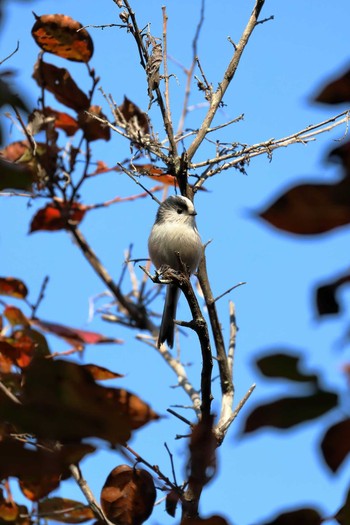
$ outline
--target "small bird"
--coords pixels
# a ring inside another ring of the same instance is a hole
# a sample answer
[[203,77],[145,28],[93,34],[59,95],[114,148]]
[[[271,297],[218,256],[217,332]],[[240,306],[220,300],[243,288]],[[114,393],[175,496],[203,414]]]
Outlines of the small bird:
[[[193,273],[197,268],[203,253],[203,246],[196,225],[195,217],[196,213],[193,203],[187,198],[183,196],[170,196],[159,206],[154,224],[149,237],[148,243],[149,253],[152,261],[157,270],[164,266],[168,266],[177,271],[183,271],[179,258],[187,267],[189,274]],[[170,283],[167,287],[166,297],[158,340],[158,348],[165,340],[169,347],[173,348],[174,338],[174,322],[180,291],[176,284]]]

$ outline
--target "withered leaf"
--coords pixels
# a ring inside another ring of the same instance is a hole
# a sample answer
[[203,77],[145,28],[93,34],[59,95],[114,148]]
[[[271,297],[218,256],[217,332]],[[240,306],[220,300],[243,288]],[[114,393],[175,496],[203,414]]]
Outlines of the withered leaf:
[[292,233],[304,235],[313,235],[327,232],[335,228],[346,225],[350,223],[350,197],[349,184],[347,179],[335,184],[303,184],[290,189],[279,197],[261,213],[258,215],[276,228]]
[[101,493],[101,505],[104,512],[109,520],[117,525],[140,525],[149,518],[152,512],[156,497],[156,491],[152,476],[145,469],[134,469],[127,465],[120,465],[111,471],[107,478]]
[[321,448],[323,456],[329,468],[334,472],[336,472],[342,464],[350,452],[350,418],[347,418],[333,425],[328,429],[321,442]]
[[83,523],[89,520],[94,519],[95,515],[89,506],[80,502],[66,498],[52,497],[53,498],[48,498],[39,502],[38,507],[38,512],[42,517],[59,522],[66,523],[71,523],[75,524],[79,523]]
[[118,107],[118,109],[122,115],[123,119],[121,119],[116,123],[120,126],[125,128],[126,127],[131,126],[135,131],[138,130],[143,134],[149,134],[149,124],[148,117],[146,113],[142,112],[138,106],[137,106],[131,101],[126,97],[124,97],[123,104]]
[[18,279],[10,277],[0,277],[0,295],[4,295],[13,297],[23,299],[27,296],[28,290],[24,282]]
[[68,70],[64,68],[59,68],[52,64],[44,62],[43,60],[38,60],[34,67],[33,77],[39,86],[51,92],[60,103],[78,112],[89,107],[89,100],[86,94],[82,91],[80,89],[72,78]]
[[86,140],[91,141],[102,139],[109,142],[111,136],[110,133],[110,129],[107,124],[102,123],[92,116],[93,114],[102,119],[107,120],[106,116],[102,112],[102,108],[99,106],[91,106],[85,111],[80,111],[78,115],[78,122],[81,129],[83,130]]
[[72,224],[79,224],[84,217],[87,210],[87,207],[77,202],[73,202],[72,204],[62,202],[57,200],[57,205],[53,203],[48,204],[43,208],[37,211],[37,212],[33,218],[30,227],[30,233],[43,230],[46,231],[56,231],[69,228],[68,221]]
[[322,88],[319,93],[315,98],[315,101],[330,104],[338,104],[350,101],[350,70],[346,72],[346,73],[332,81]]
[[80,23],[74,20],[70,16],[59,14],[55,14],[38,16],[34,13],[36,21],[32,29],[32,35],[37,44],[45,51],[67,59],[72,61],[87,62],[91,59],[93,52],[93,42],[89,34]]

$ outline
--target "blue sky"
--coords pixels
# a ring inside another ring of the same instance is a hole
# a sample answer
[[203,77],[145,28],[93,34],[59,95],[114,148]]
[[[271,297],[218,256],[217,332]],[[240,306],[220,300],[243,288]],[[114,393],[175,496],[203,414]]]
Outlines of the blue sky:
[[[198,225],[203,241],[213,240],[207,251],[209,272],[215,296],[241,280],[248,283],[229,295],[236,305],[239,328],[235,370],[236,404],[254,381],[257,385],[256,391],[229,434],[219,453],[219,475],[205,490],[202,503],[203,515],[219,511],[237,525],[254,525],[287,506],[312,505],[331,515],[343,502],[349,474],[348,464],[334,477],[320,463],[317,451],[323,425],[309,425],[287,433],[263,431],[243,439],[238,435],[246,413],[260,401],[291,392],[288,383],[272,384],[259,376],[252,362],[269,349],[290,349],[303,355],[307,370],[321,371],[325,386],[346,392],[346,382],[340,368],[346,361],[346,352],[337,345],[347,329],[345,314],[318,322],[313,305],[313,289],[317,284],[348,268],[348,228],[313,238],[303,238],[274,231],[253,216],[284,189],[304,180],[330,181],[340,177],[337,166],[324,164],[327,153],[346,130],[339,128],[306,146],[298,145],[276,151],[271,162],[264,156],[251,160],[246,176],[232,170],[216,176],[197,197]],[[349,63],[347,40],[349,7],[346,0],[329,3],[322,0],[267,0],[261,16],[275,19],[257,27],[246,49],[238,71],[215,121],[217,125],[244,112],[245,118],[217,136],[223,141],[249,143],[285,136],[343,110],[310,103],[313,95],[330,77],[340,74]],[[45,319],[102,332],[126,340],[123,346],[90,347],[85,353],[86,362],[95,362],[127,375],[120,384],[140,395],[162,415],[171,404],[188,403],[182,391],[171,387],[177,380],[155,352],[135,340],[135,333],[96,319],[88,323],[88,299],[105,290],[65,232],[27,234],[30,219],[44,201],[28,202],[21,198],[2,198],[0,205],[0,273],[24,279],[34,299],[46,274],[51,276],[46,298],[37,314]],[[28,100],[34,105],[39,93],[30,75],[39,50],[29,34],[34,21],[32,10],[39,14],[64,13],[87,25],[119,23],[118,10],[113,0],[83,2],[40,0],[33,2],[7,2],[0,44],[0,58],[8,55],[20,40],[20,49],[6,65],[18,71],[17,84],[25,87]],[[117,279],[121,271],[125,250],[132,241],[134,257],[147,257],[147,239],[157,209],[153,201],[145,199],[131,203],[124,203],[88,214],[80,227],[110,273]],[[101,78],[101,87],[121,103],[124,95],[146,110],[148,103],[144,77],[132,38],[119,28],[89,29],[96,48],[91,64]],[[171,83],[171,99],[174,123],[179,119],[186,79],[175,61],[189,67],[191,59],[191,43],[199,15],[199,0],[168,2],[132,2],[142,28],[150,21],[152,34],[161,37],[162,27],[161,5],[166,3],[168,15],[169,68],[176,74]],[[233,49],[227,37],[237,41],[254,4],[249,0],[208,0],[198,51],[205,74],[214,87],[220,81]],[[139,431],[131,443],[138,452],[170,474],[170,464],[163,444],[165,440],[174,452],[179,480],[184,474],[185,442],[174,441],[174,435],[184,430],[179,422],[168,418]],[[139,188],[121,174],[113,173],[92,180],[82,194],[86,203],[139,193]],[[123,460],[106,449],[99,455],[83,463],[84,474],[97,496],[109,471]],[[109,143],[96,142],[93,157],[111,166],[128,156],[128,145],[114,134]],[[187,348],[197,348],[192,337],[183,341],[182,359],[193,364],[188,371],[197,386],[200,356]],[[47,56],[47,60],[69,69],[81,88],[89,90],[88,78],[84,66]],[[194,88],[190,103],[196,107],[190,114],[187,127],[196,127],[205,113],[200,93]],[[217,303],[226,338],[228,334],[228,296]],[[159,505],[148,523],[175,523]],[[155,128],[163,137],[163,129],[156,106],[149,113]],[[3,115],[9,142],[18,139],[19,133]],[[80,498],[79,491],[69,482],[60,494]],[[205,143],[196,158],[204,159],[213,153],[212,145]],[[219,407],[218,384],[214,384],[215,406]],[[106,106],[102,97],[97,91],[94,103]],[[349,291],[343,290],[342,301],[349,305]],[[188,312],[183,302],[180,312],[186,320]],[[55,339],[51,341],[51,349],[62,349]]]

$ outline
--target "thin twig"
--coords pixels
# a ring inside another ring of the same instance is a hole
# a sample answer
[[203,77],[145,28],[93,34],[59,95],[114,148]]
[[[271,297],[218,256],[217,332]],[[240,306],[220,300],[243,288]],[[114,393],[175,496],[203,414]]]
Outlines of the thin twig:
[[221,298],[230,293],[230,292],[238,287],[243,285],[247,283],[245,282],[241,282],[233,286],[214,299],[213,300],[214,303],[221,299]]
[[0,62],[0,66],[6,61],[11,58],[14,54],[18,52],[19,48],[19,41],[17,41],[17,44],[15,50],[12,52],[6,57],[2,60]]
[[197,25],[194,37],[192,43],[192,62],[190,68],[187,70],[185,70],[187,74],[186,85],[182,111],[179,122],[177,131],[176,136],[182,134],[186,118],[188,111],[188,103],[191,92],[191,88],[193,77],[194,72],[197,60],[197,56],[198,42],[201,30],[204,22],[205,4],[205,0],[201,0],[201,4],[200,17]]
[[208,112],[204,119],[197,135],[187,150],[188,161],[190,162],[204,139],[214,117],[221,103],[225,93],[234,76],[244,50],[253,31],[256,26],[260,12],[264,4],[265,0],[256,0],[256,2],[249,20],[238,44],[237,45],[233,56],[216,91],[212,95]]
[[[304,144],[314,140],[317,135],[330,131],[342,124],[348,124],[350,117],[350,109],[321,122],[307,127],[291,135],[278,139],[272,139],[249,146],[244,147],[242,150],[233,152],[226,155],[220,156],[197,163],[190,164],[189,169],[197,169],[224,162],[219,166],[206,171],[205,175],[202,175],[194,185],[196,189],[200,188],[208,178],[213,176],[220,172],[240,164],[247,162],[252,158],[261,155],[266,154],[270,156],[273,151],[281,147],[286,147],[292,144]],[[224,161],[231,159],[235,159],[225,163]]]

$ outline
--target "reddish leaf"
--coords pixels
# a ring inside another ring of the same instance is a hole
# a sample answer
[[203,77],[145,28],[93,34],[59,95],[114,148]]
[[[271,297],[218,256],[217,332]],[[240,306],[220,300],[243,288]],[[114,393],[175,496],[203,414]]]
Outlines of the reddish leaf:
[[80,347],[86,344],[117,343],[121,345],[122,341],[118,339],[106,337],[98,333],[89,331],[81,330],[54,323],[49,322],[37,319],[33,319],[30,323],[37,326],[41,329],[48,332],[55,334],[56,336],[61,337],[68,341],[69,343]]
[[314,509],[310,508],[305,508],[291,511],[281,514],[277,517],[271,521],[265,523],[262,525],[321,525],[324,521],[320,515],[319,512]]
[[143,112],[131,101],[126,97],[124,97],[124,101],[122,105],[118,107],[118,109],[123,117],[118,119],[117,120],[117,124],[120,126],[125,128],[130,127],[134,130],[134,132],[138,131],[144,134],[149,134],[149,123],[148,116]]
[[102,123],[88,113],[95,115],[99,118],[107,120],[106,116],[103,114],[100,106],[91,106],[85,111],[79,112],[78,119],[79,125],[84,133],[84,137],[89,141],[93,141],[101,139],[108,141],[110,140],[110,129],[107,124]]
[[12,338],[7,338],[7,341],[0,341],[0,352],[14,364],[22,368],[28,366],[31,361],[36,349],[36,344],[22,329],[21,331],[17,331],[13,334]]
[[29,326],[29,321],[19,308],[12,306],[7,306],[4,310],[4,315],[8,320],[12,326],[16,326],[18,325],[25,326]]
[[122,374],[119,374],[111,371],[103,367],[92,364],[87,364],[83,365],[85,369],[87,369],[94,379],[95,380],[105,380],[124,377]]
[[129,438],[132,430],[137,428],[158,417],[151,408],[134,395],[122,390],[110,388],[105,388],[95,383],[90,373],[83,367],[73,363],[60,360],[55,361],[37,358],[24,371],[24,387],[22,395],[22,405],[16,404],[0,392],[0,419],[16,426],[22,432],[34,434],[40,438],[57,440],[63,443],[67,442],[72,443],[88,437],[96,437],[108,441],[113,445],[126,442]]
[[314,374],[305,374],[299,370],[299,363],[300,361],[299,357],[292,355],[278,353],[274,354],[268,355],[257,360],[256,364],[261,373],[265,376],[271,378],[284,379],[288,379],[292,381],[303,382],[310,382],[318,384],[318,376]]
[[306,184],[294,187],[289,190],[281,196],[271,205],[265,210],[258,215],[275,227],[292,233],[304,235],[319,234],[350,223],[350,192],[348,186],[348,181],[344,180],[339,183],[333,184]]
[[0,277],[0,295],[4,295],[13,297],[23,299],[27,296],[28,290],[24,282],[18,279],[10,277]]
[[152,512],[156,497],[156,491],[152,477],[145,469],[136,469],[132,468],[127,465],[120,465],[111,471],[105,483],[101,493],[101,505],[104,512],[109,520],[117,525],[140,525],[149,518]]
[[330,427],[322,439],[321,448],[323,456],[329,468],[335,473],[342,464],[350,452],[350,419],[347,418]]
[[145,175],[154,180],[162,183],[167,185],[176,186],[176,177],[172,176],[162,169],[155,166],[151,164],[133,164],[133,168],[135,168],[140,175]]
[[319,417],[331,410],[337,406],[338,397],[334,392],[318,391],[314,395],[295,397],[288,397],[260,406],[253,410],[246,420],[243,432],[248,433],[253,432],[261,428],[270,427],[281,429],[287,429],[299,424],[310,421]]
[[69,499],[57,497],[52,497],[39,502],[38,507],[39,515],[46,519],[64,523],[83,523],[96,517],[90,507],[80,502]]
[[17,141],[10,144],[0,151],[0,157],[8,161],[13,162],[18,162],[23,155],[28,151],[29,147],[29,143],[26,141]]
[[315,98],[315,101],[330,104],[337,104],[350,101],[350,70],[346,72],[346,73],[332,81],[323,88],[320,92]]
[[78,112],[89,107],[89,100],[83,91],[81,91],[71,76],[68,70],[64,68],[59,68],[53,65],[40,60],[35,64],[33,76],[39,86],[51,92],[59,102],[72,109]]
[[38,210],[32,220],[30,227],[30,233],[41,230],[48,231],[56,231],[64,229],[69,229],[68,222],[75,225],[79,224],[83,219],[88,208],[82,204],[75,202],[71,204],[56,200],[57,206],[53,203],[47,204],[45,208]]
[[37,44],[45,51],[49,52],[72,61],[87,62],[90,60],[93,53],[93,43],[90,36],[80,23],[65,15],[57,14],[37,16],[34,12],[36,21],[32,29],[32,35]]

